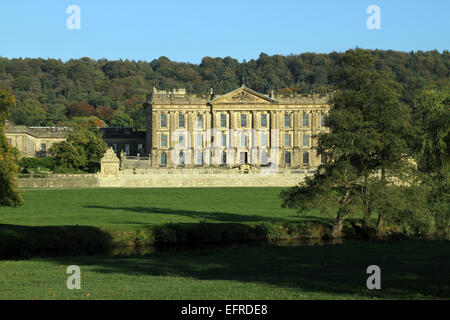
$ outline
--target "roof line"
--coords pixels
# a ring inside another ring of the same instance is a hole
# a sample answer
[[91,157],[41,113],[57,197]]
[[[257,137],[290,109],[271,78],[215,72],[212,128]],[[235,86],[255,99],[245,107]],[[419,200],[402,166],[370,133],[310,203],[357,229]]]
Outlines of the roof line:
[[271,102],[278,103],[278,101],[265,95],[254,90],[250,88],[245,86],[245,84],[244,83],[241,87],[237,88],[234,90],[218,97],[217,97],[211,101],[213,102],[216,101],[226,96],[230,95],[235,92],[236,92],[241,89],[249,92],[263,99],[267,100]]

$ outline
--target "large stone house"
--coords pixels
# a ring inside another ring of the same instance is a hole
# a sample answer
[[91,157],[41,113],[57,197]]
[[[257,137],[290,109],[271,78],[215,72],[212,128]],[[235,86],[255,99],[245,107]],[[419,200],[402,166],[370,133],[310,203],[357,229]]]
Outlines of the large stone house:
[[147,119],[147,130],[146,149],[151,155],[153,167],[189,167],[214,165],[231,167],[244,164],[256,166],[274,165],[282,167],[303,168],[316,168],[324,159],[316,152],[317,134],[325,130],[324,117],[329,111],[328,96],[320,95],[267,96],[243,86],[231,92],[220,96],[215,96],[212,91],[208,96],[189,95],[184,89],[169,91],[160,91],[156,89],[149,95],[145,104]]

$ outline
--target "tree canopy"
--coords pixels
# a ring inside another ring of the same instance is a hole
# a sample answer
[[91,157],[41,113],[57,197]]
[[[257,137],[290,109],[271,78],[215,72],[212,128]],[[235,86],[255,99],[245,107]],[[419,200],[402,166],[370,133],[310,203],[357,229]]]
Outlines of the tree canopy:
[[10,88],[0,88],[0,206],[4,206],[15,207],[19,206],[24,202],[20,194],[17,190],[16,180],[17,168],[17,156],[8,142],[4,132],[4,121],[8,116],[11,110],[15,105],[15,98]]
[[66,141],[53,144],[50,149],[50,153],[53,157],[53,170],[56,172],[96,172],[99,168],[100,161],[107,149],[107,145],[104,141],[98,129],[91,127],[84,127],[80,126],[70,133]]
[[[286,206],[297,208],[301,212],[311,208],[311,204],[329,205],[331,211],[338,210],[332,233],[334,237],[340,237],[345,218],[357,209],[363,209],[368,222],[373,209],[387,203],[378,201],[383,192],[393,183],[385,177],[396,177],[406,163],[409,152],[407,140],[412,131],[411,127],[410,108],[401,101],[401,86],[396,82],[392,73],[384,70],[376,70],[375,61],[369,51],[360,49],[347,51],[336,64],[330,75],[330,81],[336,91],[331,102],[333,106],[325,122],[330,131],[319,135],[318,144],[318,152],[327,155],[327,163],[321,166],[313,178],[308,179],[299,186],[282,194]],[[383,210],[379,210],[379,223],[381,223]]]
[[430,190],[428,194],[428,206],[435,212],[437,226],[443,232],[449,234],[450,224],[450,86],[443,87],[439,88],[435,86],[429,86],[417,92],[414,97],[414,107],[416,110],[416,117],[415,121],[417,130],[415,149],[418,162],[419,168],[423,173]]
[[[261,53],[259,58],[241,62],[231,57],[220,58],[204,57],[200,64],[196,64],[172,61],[166,57],[161,57],[150,62],[125,60],[111,61],[103,59],[93,60],[88,58],[74,59],[65,62],[53,59],[14,59],[0,58],[0,85],[10,86],[17,98],[17,111],[13,118],[16,122],[31,125],[63,125],[73,116],[95,116],[108,123],[115,112],[123,112],[132,118],[134,129],[145,130],[145,115],[141,107],[147,95],[155,87],[166,90],[177,88],[186,88],[189,92],[197,94],[206,94],[212,87],[217,94],[226,93],[240,86],[244,77],[247,86],[265,94],[271,91],[307,93],[313,92],[324,93],[332,88],[328,75],[344,53],[333,52],[328,54],[305,53],[297,55],[269,55]],[[402,100],[411,103],[415,91],[430,83],[438,85],[448,82],[450,63],[449,51],[408,52],[372,50],[375,68],[380,71],[391,71],[396,79],[403,87]]]

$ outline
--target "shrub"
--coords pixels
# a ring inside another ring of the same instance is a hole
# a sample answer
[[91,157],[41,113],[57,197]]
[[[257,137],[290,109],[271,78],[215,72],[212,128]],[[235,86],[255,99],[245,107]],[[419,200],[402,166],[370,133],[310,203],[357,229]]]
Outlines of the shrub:
[[48,169],[53,170],[55,163],[54,165],[54,160],[53,158],[48,156],[49,157],[35,158],[31,158],[25,157],[21,159],[20,158],[19,165],[21,169],[22,167],[21,173],[26,173],[30,171],[30,169],[38,169],[36,168],[44,169]]
[[320,223],[309,223],[284,222],[286,223],[278,222],[268,222],[256,226],[256,228],[260,234],[263,234],[266,240],[273,241],[285,240],[306,239],[322,239],[329,238],[331,233],[331,229],[328,225]]

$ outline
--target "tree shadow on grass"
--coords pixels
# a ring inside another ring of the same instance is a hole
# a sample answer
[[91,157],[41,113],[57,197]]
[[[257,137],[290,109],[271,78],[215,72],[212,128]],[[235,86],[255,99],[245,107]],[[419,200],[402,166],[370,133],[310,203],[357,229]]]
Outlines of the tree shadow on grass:
[[[308,293],[322,293],[331,297],[336,294],[347,295],[351,298],[390,298],[397,299],[438,298],[450,298],[450,289],[448,284],[441,280],[449,278],[450,262],[446,257],[448,252],[448,242],[434,242],[426,243],[418,242],[390,243],[362,242],[339,245],[272,247],[237,247],[217,249],[193,250],[175,254],[168,252],[153,253],[144,256],[94,257],[75,257],[70,259],[71,263],[75,262],[81,265],[96,265],[95,272],[111,274],[119,273],[141,276],[172,276],[190,278],[201,280],[225,280],[249,283],[263,283],[297,291],[299,296],[308,299]],[[382,290],[367,290],[366,281],[369,276],[366,272],[367,267],[374,264],[381,267]],[[60,259],[56,263],[63,263]]]
[[251,222],[284,221],[286,220],[283,218],[266,217],[258,215],[250,215],[230,213],[220,212],[205,212],[186,210],[173,209],[169,208],[145,207],[115,207],[92,205],[83,207],[94,209],[102,209],[116,211],[132,212],[142,214],[154,214],[173,215],[195,219],[226,222]]
[[112,244],[112,239],[110,235],[96,227],[86,226],[25,226],[0,224],[0,259],[25,259],[33,257],[44,257],[66,255],[71,255],[97,253],[107,253]]

